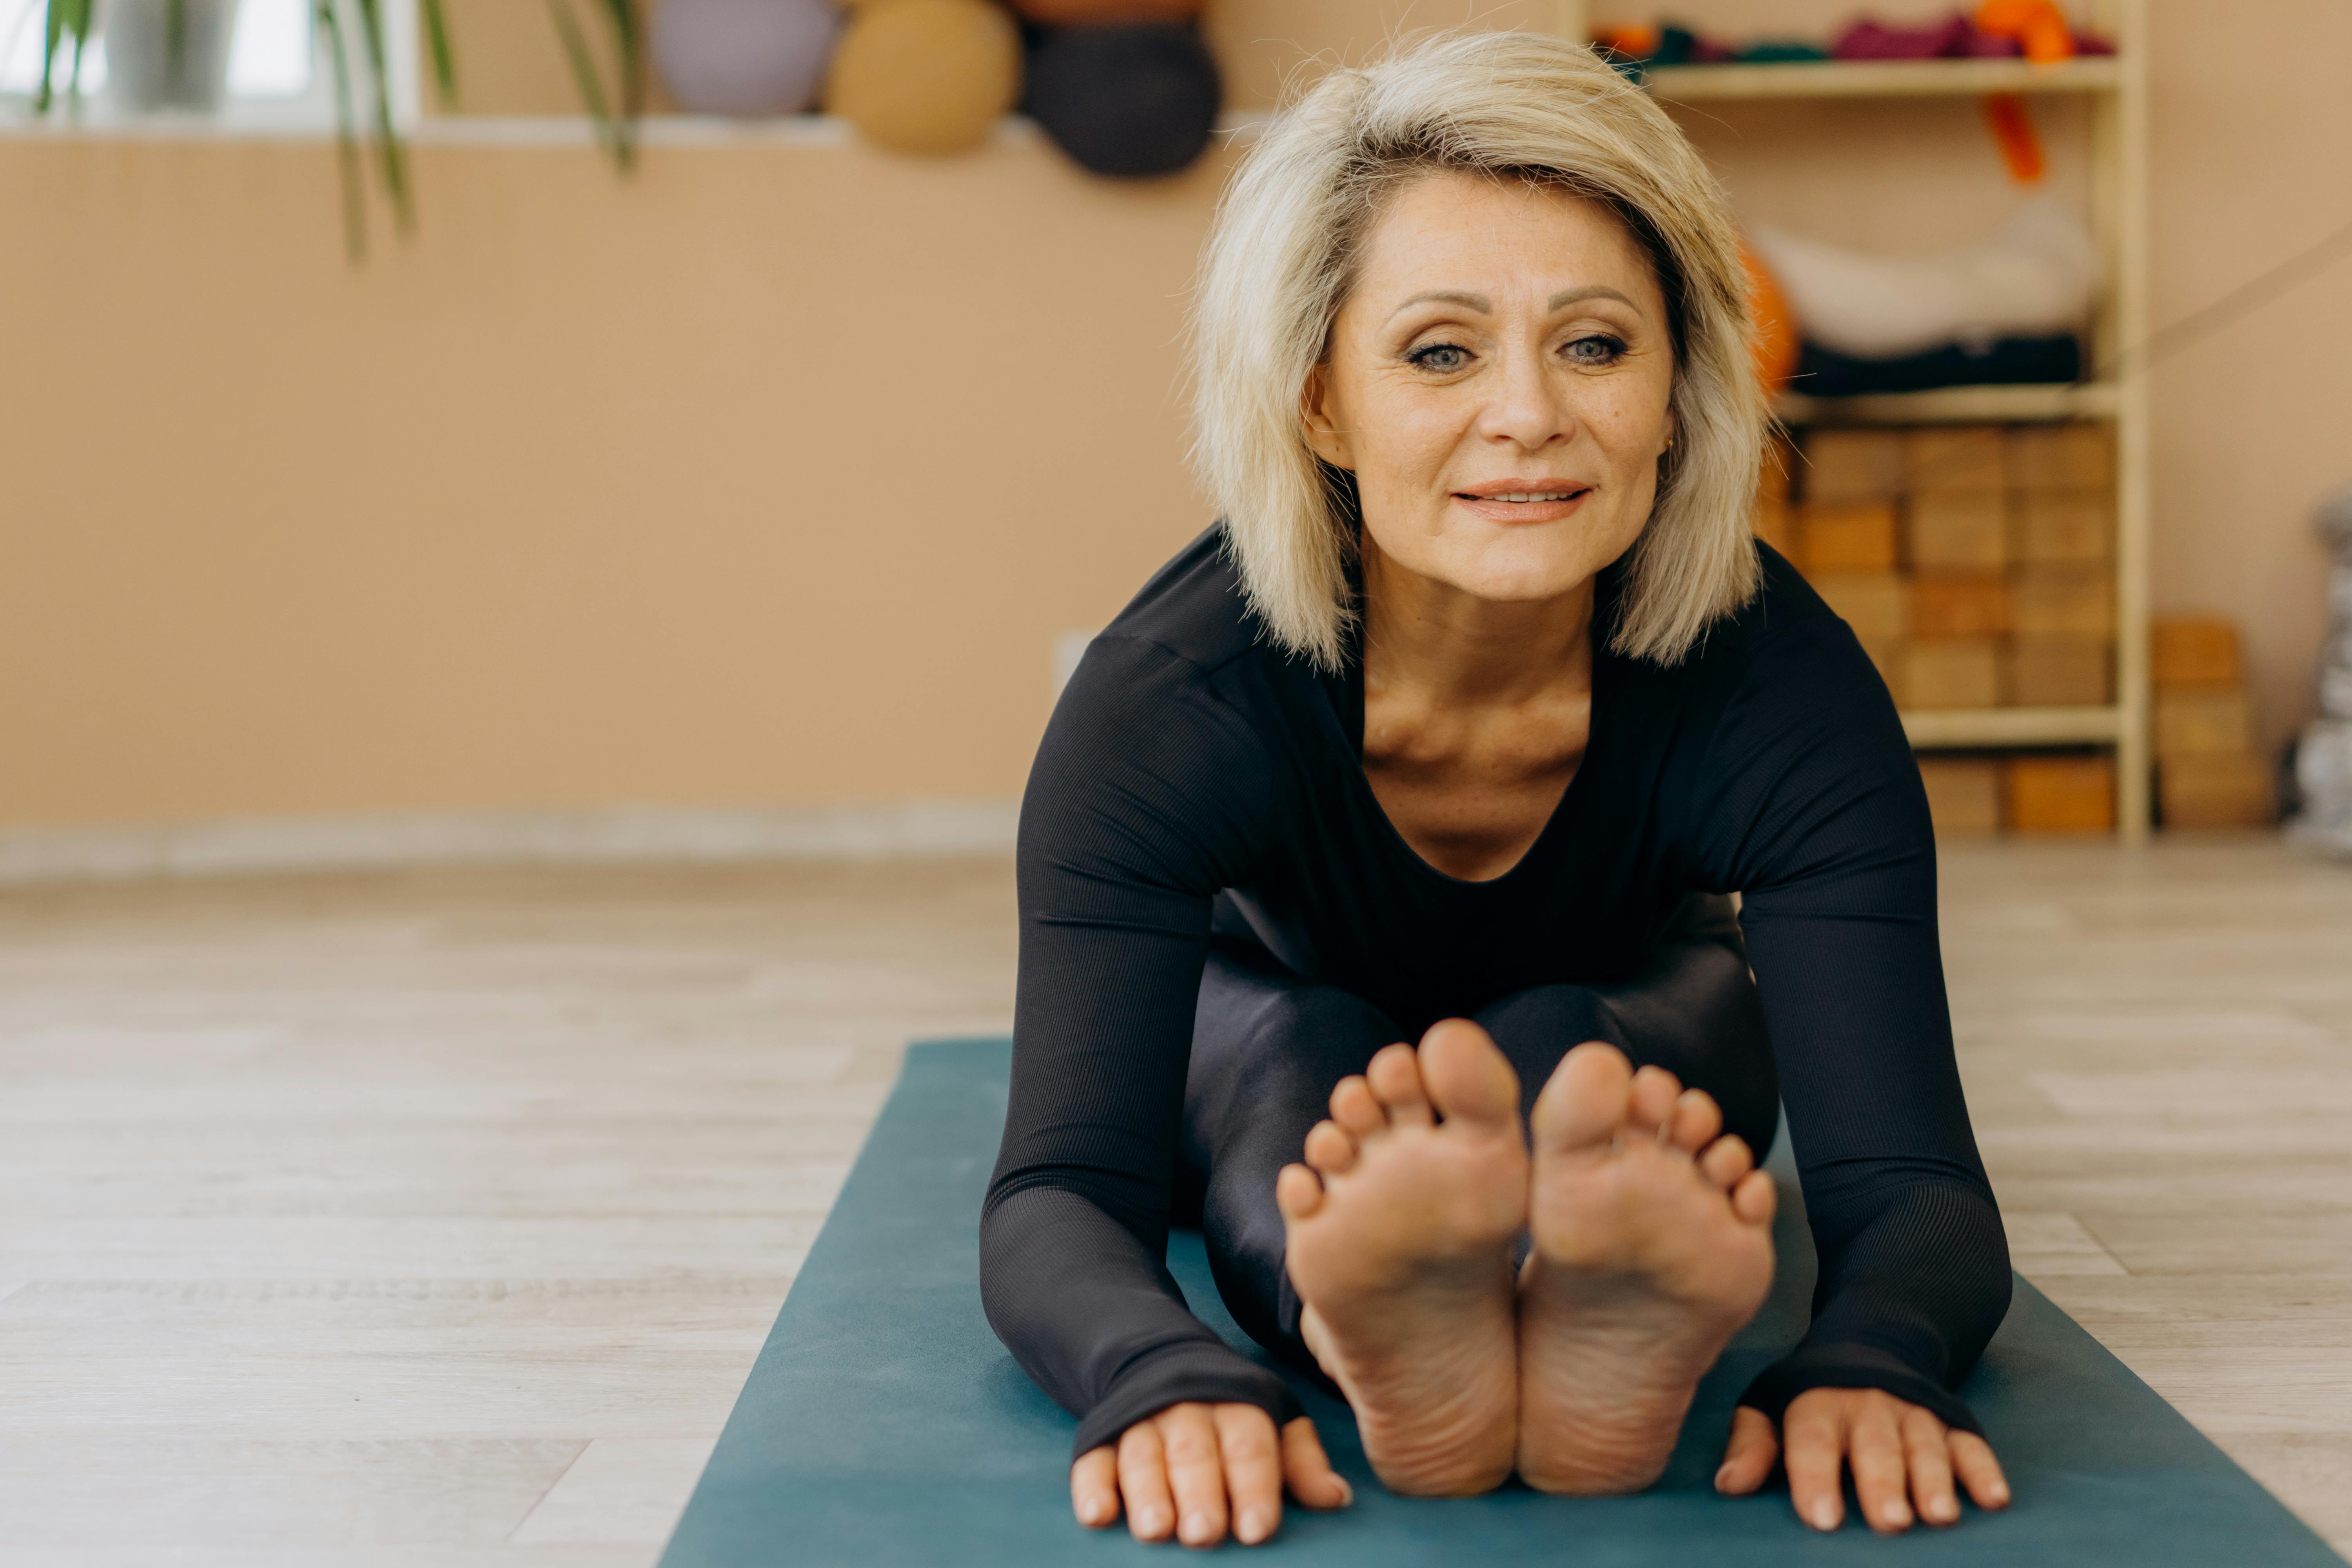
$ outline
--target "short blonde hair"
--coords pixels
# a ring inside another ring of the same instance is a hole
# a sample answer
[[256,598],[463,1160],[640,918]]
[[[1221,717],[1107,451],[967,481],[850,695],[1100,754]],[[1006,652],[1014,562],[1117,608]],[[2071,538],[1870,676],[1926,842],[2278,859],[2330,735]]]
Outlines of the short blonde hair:
[[1694,147],[1650,98],[1586,48],[1553,36],[1449,31],[1401,47],[1378,64],[1331,71],[1276,118],[1243,160],[1220,205],[1193,305],[1194,468],[1223,518],[1247,598],[1278,645],[1324,668],[1338,668],[1355,610],[1346,571],[1358,544],[1349,493],[1307,447],[1300,397],[1353,282],[1360,251],[1389,196],[1405,182],[1434,171],[1483,172],[1570,190],[1614,210],[1650,255],[1675,327],[1674,442],[1661,461],[1657,500],[1630,558],[1610,647],[1620,654],[1673,665],[1699,643],[1710,624],[1751,599],[1760,574],[1748,522],[1768,417],[1751,356],[1747,274],[1724,196]]

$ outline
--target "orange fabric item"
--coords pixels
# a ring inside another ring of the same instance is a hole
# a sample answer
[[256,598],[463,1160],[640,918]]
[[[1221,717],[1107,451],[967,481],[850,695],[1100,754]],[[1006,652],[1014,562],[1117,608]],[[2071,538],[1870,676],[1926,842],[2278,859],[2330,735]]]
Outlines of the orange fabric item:
[[1768,394],[1783,390],[1794,375],[1800,357],[1799,328],[1792,310],[1769,269],[1752,249],[1743,243],[1740,256],[1748,277],[1754,329],[1751,348],[1757,373]]
[[2075,52],[2072,35],[2055,0],[1983,0],[1975,16],[1975,26],[1985,34],[2020,38],[2026,58],[2040,64],[2072,58]]
[[1601,26],[1596,30],[1593,41],[1596,47],[1609,49],[1633,59],[1646,59],[1656,53],[1660,40],[1659,29],[1654,26],[1637,25]]
[[2023,185],[2039,183],[2046,170],[2046,156],[2022,95],[2003,93],[1986,96],[1985,113],[2011,179]]

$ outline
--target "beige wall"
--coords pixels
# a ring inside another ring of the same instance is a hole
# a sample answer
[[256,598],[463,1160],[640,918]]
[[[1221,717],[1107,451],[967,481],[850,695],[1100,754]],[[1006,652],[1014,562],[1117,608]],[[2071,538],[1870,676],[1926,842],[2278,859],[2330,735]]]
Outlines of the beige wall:
[[[625,187],[583,150],[432,148],[420,154],[423,234],[355,274],[341,262],[327,152],[308,144],[0,141],[0,825],[164,821],[226,816],[1011,795],[1046,710],[1052,637],[1101,622],[1204,517],[1183,475],[1177,383],[1182,291],[1223,165],[1140,188],[1089,181],[1034,142],[929,164],[845,148],[656,149]],[[2320,616],[2309,504],[2352,472],[2352,275],[2335,273],[2159,371],[2158,604],[2220,608],[2247,620],[2273,731],[2300,714]],[[2352,216],[2342,182],[2352,110],[2327,62],[2347,58],[2352,16],[2313,0],[2291,6],[2304,44],[2265,53],[2262,75],[2209,67],[2242,42],[2209,7],[2163,0],[2158,6],[2157,319],[2173,320]],[[1954,241],[1999,204],[1964,112],[1942,132],[1944,196],[1885,163],[1862,117],[1835,137],[1839,173],[1918,195],[1951,233],[1889,221],[1900,203],[1832,200],[1771,147],[1803,130],[1765,115],[1700,127],[1744,201],[1813,228],[1894,247]],[[1375,39],[1387,14],[1322,0],[1257,0],[1218,16],[1245,100],[1321,43]],[[467,14],[469,108],[557,109],[562,79],[524,31],[493,49],[479,0]]]

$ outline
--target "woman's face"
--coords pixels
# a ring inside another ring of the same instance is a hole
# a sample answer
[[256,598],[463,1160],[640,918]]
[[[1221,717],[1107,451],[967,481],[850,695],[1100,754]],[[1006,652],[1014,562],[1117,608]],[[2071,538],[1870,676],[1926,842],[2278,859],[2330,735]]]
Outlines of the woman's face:
[[1658,459],[1672,434],[1673,342],[1663,294],[1643,248],[1610,210],[1584,198],[1510,180],[1444,172],[1418,180],[1397,194],[1368,238],[1359,280],[1336,319],[1327,360],[1310,379],[1303,402],[1312,446],[1321,458],[1356,474],[1366,533],[1389,561],[1484,600],[1533,602],[1573,592],[1638,538],[1654,500]]

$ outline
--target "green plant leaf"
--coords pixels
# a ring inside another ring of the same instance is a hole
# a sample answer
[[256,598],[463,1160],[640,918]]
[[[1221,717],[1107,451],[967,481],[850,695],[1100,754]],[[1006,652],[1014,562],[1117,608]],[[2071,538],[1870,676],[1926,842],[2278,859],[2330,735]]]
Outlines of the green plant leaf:
[[407,180],[405,149],[394,120],[389,68],[383,16],[383,0],[357,0],[373,89],[373,121],[380,169],[386,190],[394,205],[396,223],[404,232],[413,230],[415,219],[413,197]]
[[336,0],[314,0],[314,15],[318,26],[327,37],[336,89],[338,159],[348,258],[355,266],[364,263],[367,252],[363,174],[348,55]]
[[585,110],[595,127],[599,138],[619,166],[627,169],[630,160],[626,140],[613,113],[589,43],[566,0],[548,0],[550,12],[569,60]]
[[459,101],[456,59],[443,0],[422,0],[422,10],[433,67],[438,101],[446,109],[454,109]]

